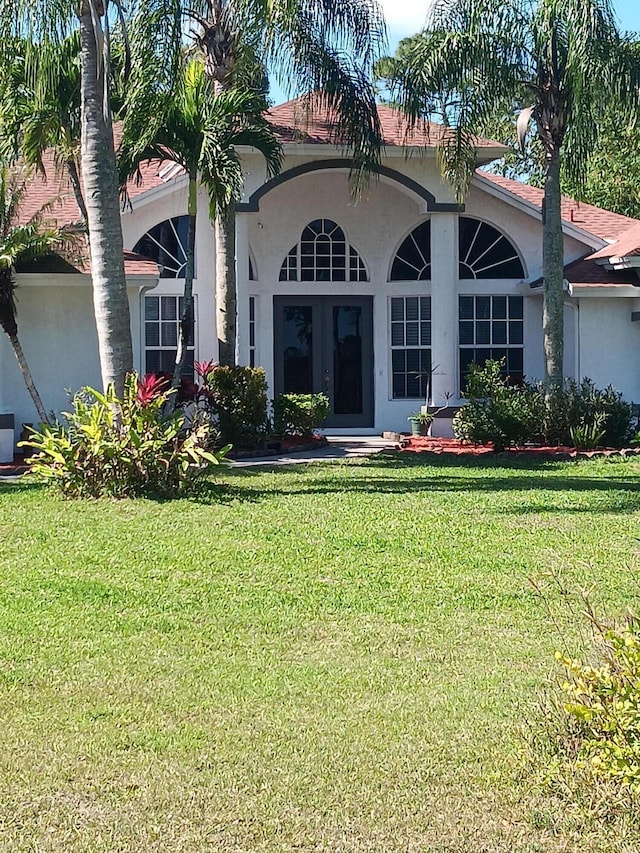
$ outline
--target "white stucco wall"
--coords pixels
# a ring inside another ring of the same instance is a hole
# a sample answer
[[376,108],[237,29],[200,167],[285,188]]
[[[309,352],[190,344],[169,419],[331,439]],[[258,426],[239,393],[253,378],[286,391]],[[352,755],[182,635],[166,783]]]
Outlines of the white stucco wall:
[[[46,410],[58,413],[68,409],[69,398],[66,389],[77,390],[84,386],[101,387],[97,337],[93,315],[92,295],[89,280],[86,276],[51,275],[48,280],[42,275],[18,275],[17,301],[18,330],[24,353]],[[0,337],[0,412],[14,413],[17,435],[23,422],[38,423],[38,417],[6,336]],[[139,283],[131,284],[128,290],[135,363],[140,365],[140,312]]]
[[631,322],[631,312],[639,310],[638,299],[620,298],[581,298],[579,306],[580,366],[580,376],[590,378],[599,387],[604,387],[611,383],[628,401],[640,403],[640,372],[637,367],[640,354],[640,322]]

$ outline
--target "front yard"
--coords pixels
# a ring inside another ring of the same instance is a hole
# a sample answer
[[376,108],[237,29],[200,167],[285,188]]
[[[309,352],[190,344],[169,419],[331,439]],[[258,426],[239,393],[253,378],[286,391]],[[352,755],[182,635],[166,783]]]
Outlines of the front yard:
[[[571,589],[591,588],[597,610],[614,615],[639,604],[640,463],[634,460],[570,463],[536,462],[528,470],[509,462],[373,458],[353,463],[225,472],[198,501],[62,502],[35,485],[0,485],[0,850],[100,852],[300,851],[476,853],[637,850],[640,833],[620,818],[601,830],[582,808],[541,787],[522,753],[540,718],[539,693],[560,680],[552,659],[556,647],[583,652],[587,625],[564,601],[552,573]],[[531,581],[539,581],[547,592],[541,599]]]

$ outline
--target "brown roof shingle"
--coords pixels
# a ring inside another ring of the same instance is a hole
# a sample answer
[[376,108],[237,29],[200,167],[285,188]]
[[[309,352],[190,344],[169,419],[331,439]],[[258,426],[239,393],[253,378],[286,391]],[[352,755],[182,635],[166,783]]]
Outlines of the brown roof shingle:
[[[604,240],[612,240],[616,239],[633,225],[638,224],[638,220],[563,196],[561,208],[562,218],[567,222],[573,223],[578,227]],[[482,171],[480,175],[524,200],[541,207],[544,194],[542,189],[490,173]]]
[[640,255],[640,222],[633,220],[634,224],[622,234],[616,242],[603,248],[589,256],[592,259],[605,259],[615,257],[619,258],[630,257]]
[[[312,144],[339,144],[343,142],[336,122],[331,114],[316,104],[314,109],[309,108],[309,99],[298,98],[271,108],[264,115],[272,125],[283,144],[294,142]],[[412,130],[406,118],[399,110],[378,104],[377,110],[385,146],[436,147],[442,140],[447,129],[442,126],[428,121]],[[500,143],[478,137],[477,148],[503,148]]]

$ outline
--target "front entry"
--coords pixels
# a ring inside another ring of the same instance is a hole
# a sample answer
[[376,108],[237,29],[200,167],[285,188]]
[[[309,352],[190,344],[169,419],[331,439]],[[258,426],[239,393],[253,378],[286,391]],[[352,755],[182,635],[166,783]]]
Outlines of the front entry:
[[356,428],[373,426],[373,348],[372,297],[275,297],[274,298],[274,341],[275,393],[325,393],[330,399],[330,414],[323,426],[327,428]]

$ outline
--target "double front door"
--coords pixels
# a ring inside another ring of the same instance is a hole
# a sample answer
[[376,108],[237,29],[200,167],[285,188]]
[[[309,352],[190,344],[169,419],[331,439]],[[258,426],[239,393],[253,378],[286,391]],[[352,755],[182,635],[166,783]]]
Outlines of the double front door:
[[373,358],[372,297],[321,297],[274,297],[274,341],[275,393],[313,393],[324,392],[330,400],[330,413],[324,427],[373,427]]

